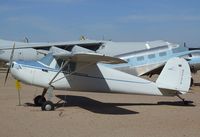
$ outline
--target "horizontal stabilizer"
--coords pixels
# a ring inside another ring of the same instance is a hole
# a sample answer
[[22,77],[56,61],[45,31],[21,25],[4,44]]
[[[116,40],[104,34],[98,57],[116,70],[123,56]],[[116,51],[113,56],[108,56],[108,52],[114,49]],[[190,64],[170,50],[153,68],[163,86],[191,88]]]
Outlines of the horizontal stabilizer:
[[162,71],[157,80],[156,83],[159,89],[162,89],[162,91],[171,92],[171,91],[176,92],[183,94],[189,91],[191,79],[191,75],[190,68],[188,63],[185,59],[181,58],[180,58],[174,57],[176,58],[170,58],[172,59],[168,60]]

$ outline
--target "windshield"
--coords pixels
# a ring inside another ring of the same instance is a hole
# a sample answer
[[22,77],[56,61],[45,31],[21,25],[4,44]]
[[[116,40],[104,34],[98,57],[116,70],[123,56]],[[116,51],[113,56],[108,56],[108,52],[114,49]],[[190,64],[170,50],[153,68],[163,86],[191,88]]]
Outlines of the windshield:
[[52,53],[50,53],[48,54],[40,60],[40,62],[48,66],[50,65],[54,58],[53,57]]

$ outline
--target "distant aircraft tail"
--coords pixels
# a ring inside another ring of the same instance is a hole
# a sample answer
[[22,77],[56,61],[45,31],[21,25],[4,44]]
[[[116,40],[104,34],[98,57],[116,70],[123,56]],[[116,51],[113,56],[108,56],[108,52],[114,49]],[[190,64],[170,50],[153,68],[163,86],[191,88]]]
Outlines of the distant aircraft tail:
[[191,74],[190,69],[188,62],[184,59],[183,58],[179,58],[175,57],[167,61],[167,62],[158,78],[156,82],[157,86],[164,95],[173,95],[176,93],[180,94],[184,94],[188,92],[190,87],[191,78]]

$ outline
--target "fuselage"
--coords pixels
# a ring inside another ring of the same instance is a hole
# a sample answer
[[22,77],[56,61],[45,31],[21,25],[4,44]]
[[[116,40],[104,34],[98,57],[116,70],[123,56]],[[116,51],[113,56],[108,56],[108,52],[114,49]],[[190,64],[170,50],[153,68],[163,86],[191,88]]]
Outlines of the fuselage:
[[[186,67],[187,68],[182,68],[182,65],[178,65],[178,61],[174,67],[173,63],[169,66],[168,64],[164,72],[159,76],[161,80],[158,80],[158,84],[148,80],[143,79],[133,75],[117,70],[113,68],[115,65],[111,68],[101,63],[93,64],[81,62],[70,62],[60,61],[52,56],[52,54],[49,54],[40,61],[14,61],[11,66],[11,72],[14,77],[24,83],[31,85],[38,86],[43,88],[47,88],[51,86],[55,89],[61,90],[90,91],[96,92],[125,93],[137,94],[158,95],[177,95],[177,89],[176,85],[179,85],[183,82],[178,82],[177,84],[173,83],[171,87],[167,86],[169,81],[165,79],[162,79],[163,75],[168,72],[172,65],[174,69],[168,74],[174,73],[177,75],[178,81],[186,80],[186,86],[190,81],[190,72],[188,63],[186,61],[182,61]],[[180,78],[185,75],[181,74],[186,72],[186,79]],[[184,89],[188,90],[187,85]],[[173,62],[172,58],[169,62]],[[62,67],[62,64],[67,64],[65,65]],[[166,87],[170,89],[165,90]],[[63,71],[60,71],[61,67]],[[179,93],[185,93],[184,91]],[[186,69],[186,71],[183,70]]]
[[179,48],[164,50],[157,48],[153,50],[148,50],[141,52],[136,53],[132,52],[133,53],[128,53],[122,56],[120,56],[118,57],[125,60],[129,63],[128,64],[124,64],[114,65],[115,69],[126,72],[133,75],[139,76],[144,75],[150,72],[150,73],[154,73],[159,74],[160,72],[161,71],[157,71],[159,72],[153,71],[160,67],[162,66],[163,67],[166,62],[171,58],[176,57],[180,57],[185,59],[189,61],[188,62],[193,72],[194,71],[195,72],[199,70],[200,68],[200,50],[188,50],[188,49],[183,47],[179,47]]
[[[98,64],[88,68],[84,70],[84,69],[75,73],[70,74],[69,72],[64,71],[58,74],[58,75],[51,85],[55,89],[59,90],[82,91],[92,92],[125,93],[137,94],[160,95],[164,95],[157,87],[156,83],[137,77],[131,75],[123,72],[106,67],[102,64]],[[17,79],[27,84],[37,86],[44,88],[49,88],[49,83],[57,73],[60,70],[50,68],[45,66],[39,62],[30,62],[28,63],[23,61],[16,61],[18,62],[13,62],[11,70],[12,75]]]

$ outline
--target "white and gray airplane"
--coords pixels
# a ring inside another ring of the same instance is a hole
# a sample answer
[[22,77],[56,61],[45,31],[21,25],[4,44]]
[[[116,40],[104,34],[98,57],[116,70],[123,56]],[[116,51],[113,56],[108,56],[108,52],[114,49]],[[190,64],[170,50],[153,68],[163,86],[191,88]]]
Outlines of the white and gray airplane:
[[125,54],[129,52],[144,50],[150,49],[153,48],[166,46],[171,48],[175,48],[179,46],[179,45],[159,40],[158,41],[142,42],[119,42],[105,41],[87,40],[89,39],[77,41],[61,42],[45,42],[29,43],[12,41],[2,40],[0,38],[0,60],[4,61],[9,62],[13,45],[15,44],[15,51],[13,56],[13,60],[36,60],[41,59],[45,55],[51,52],[56,52],[64,50],[71,52],[71,51],[75,46],[84,49],[103,54],[109,56],[116,56],[121,54]]
[[[21,42],[0,40],[0,60],[9,61],[12,49],[12,45],[15,44],[15,51],[13,56],[13,60],[38,60],[40,59],[49,53],[53,52],[54,53],[77,52],[99,53],[108,56],[116,57],[127,61],[129,65],[125,64],[114,65],[115,69],[137,76],[159,74],[167,61],[168,60],[173,57],[182,57],[189,61],[190,67],[193,73],[200,69],[200,50],[194,50],[190,51],[188,48],[180,46],[179,45],[159,40],[160,41],[140,42],[118,42],[106,41],[84,40],[67,42],[35,43],[27,43]],[[191,81],[191,86],[193,83],[193,78]]]
[[138,76],[147,75],[159,74],[166,62],[171,58],[176,57],[180,57],[185,59],[188,61],[192,72],[195,73],[199,70],[200,70],[200,50],[188,50],[188,48],[180,46],[181,47],[171,49],[171,48],[158,47],[147,50],[135,51],[124,54],[119,55],[115,56],[128,62],[128,66],[127,64],[120,64],[115,66],[115,70],[116,69]]
[[[126,64],[126,61],[115,57],[107,56],[103,54],[88,52],[84,52],[74,51],[69,53],[65,52],[61,53],[49,54],[42,59],[38,61],[12,61],[12,55],[10,60],[11,66],[11,72],[14,78],[24,83],[31,85],[38,86],[44,88],[43,93],[33,99],[36,106],[41,106],[41,109],[47,111],[54,110],[55,106],[51,100],[54,89],[59,90],[81,91],[92,92],[120,93],[137,94],[153,95],[164,96],[177,96],[183,100],[183,103],[189,103],[179,96],[179,95],[187,93],[189,91],[191,76],[190,68],[188,63],[185,59],[181,58],[172,58],[168,60],[163,69],[156,82],[149,81],[127,73],[114,69],[115,64]],[[113,66],[112,68],[105,65],[106,64],[112,64]],[[48,97],[46,101],[45,95]]]

